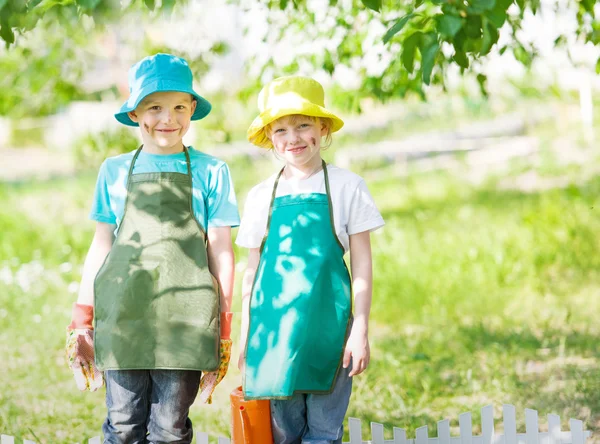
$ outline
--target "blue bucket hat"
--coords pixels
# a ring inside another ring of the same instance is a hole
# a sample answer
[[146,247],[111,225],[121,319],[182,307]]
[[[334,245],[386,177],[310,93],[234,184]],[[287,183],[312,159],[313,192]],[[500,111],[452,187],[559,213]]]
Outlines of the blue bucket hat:
[[119,112],[115,114],[115,118],[121,123],[130,126],[140,126],[130,119],[127,113],[133,111],[146,96],[156,92],[171,91],[189,93],[197,100],[196,109],[190,120],[200,120],[210,113],[212,107],[210,103],[194,91],[192,86],[193,78],[188,64],[184,59],[173,55],[160,53],[145,58],[130,68],[128,78],[130,97],[122,106]]

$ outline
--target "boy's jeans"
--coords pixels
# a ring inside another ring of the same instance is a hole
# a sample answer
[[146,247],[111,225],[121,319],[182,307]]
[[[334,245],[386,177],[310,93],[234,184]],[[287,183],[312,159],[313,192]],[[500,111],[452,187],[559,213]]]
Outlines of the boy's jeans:
[[193,434],[191,421],[188,417],[189,409],[194,401],[198,391],[201,372],[197,371],[163,370],[108,370],[104,372],[106,385],[106,402],[108,413],[106,420],[102,427],[104,435],[104,444],[178,443],[183,444],[191,443]]
[[347,369],[341,367],[332,393],[326,395],[298,394],[287,400],[271,400],[272,430],[275,444],[341,444],[343,433],[343,422],[349,403],[352,387],[352,378],[348,376],[352,368],[352,361]]

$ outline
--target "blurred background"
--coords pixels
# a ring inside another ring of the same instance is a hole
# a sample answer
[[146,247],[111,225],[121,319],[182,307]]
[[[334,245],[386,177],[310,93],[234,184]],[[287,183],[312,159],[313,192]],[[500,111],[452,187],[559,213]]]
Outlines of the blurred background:
[[[407,428],[409,438],[420,425],[435,431],[437,421],[449,417],[453,434],[458,434],[458,414],[472,410],[476,434],[480,407],[493,403],[499,420],[503,403],[515,404],[521,433],[524,429],[524,407],[560,415],[567,431],[569,417],[582,419],[596,442],[600,431],[600,253],[598,201],[600,189],[598,45],[600,7],[593,1],[472,0],[468,1],[282,0],[124,2],[49,0],[27,2],[0,0],[0,111],[0,432],[41,443],[73,443],[99,435],[105,413],[104,392],[78,393],[64,357],[64,334],[95,225],[88,218],[98,166],[105,157],[133,150],[141,143],[137,130],[120,126],[113,116],[127,96],[127,68],[143,57],[160,51],[185,56],[195,73],[196,89],[213,103],[213,112],[193,125],[184,142],[228,161],[241,210],[249,189],[281,168],[272,153],[253,147],[245,139],[245,131],[256,114],[256,96],[262,84],[281,75],[296,73],[314,76],[326,87],[326,101],[347,123],[323,156],[329,162],[363,175],[387,225],[373,234],[374,284],[370,336],[373,357],[368,371],[356,378],[348,416],[386,424],[385,439],[391,439],[393,426]],[[191,415],[196,430],[229,437],[229,392],[242,381],[235,364],[238,351],[235,343],[231,369],[209,406],[194,404]],[[247,252],[236,248],[235,339],[239,336],[240,284]]]

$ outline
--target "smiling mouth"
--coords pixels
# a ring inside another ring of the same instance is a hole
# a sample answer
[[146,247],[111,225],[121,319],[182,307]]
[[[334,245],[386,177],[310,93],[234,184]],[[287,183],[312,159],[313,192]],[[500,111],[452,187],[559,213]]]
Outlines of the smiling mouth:
[[306,150],[306,146],[302,146],[302,147],[291,148],[287,150],[292,153],[297,153],[302,152],[305,148]]
[[168,133],[172,133],[178,131],[178,129],[160,129],[155,131],[158,131],[156,132]]

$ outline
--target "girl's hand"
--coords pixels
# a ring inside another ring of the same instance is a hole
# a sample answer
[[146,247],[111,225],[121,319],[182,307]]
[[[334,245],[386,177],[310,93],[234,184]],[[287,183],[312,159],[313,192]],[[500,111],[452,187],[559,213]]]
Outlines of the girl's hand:
[[356,323],[352,328],[350,336],[348,339],[345,350],[343,360],[343,367],[346,368],[349,366],[351,358],[353,362],[352,370],[349,374],[350,377],[360,374],[367,368],[370,360],[370,348],[368,338],[367,329],[359,326]]

